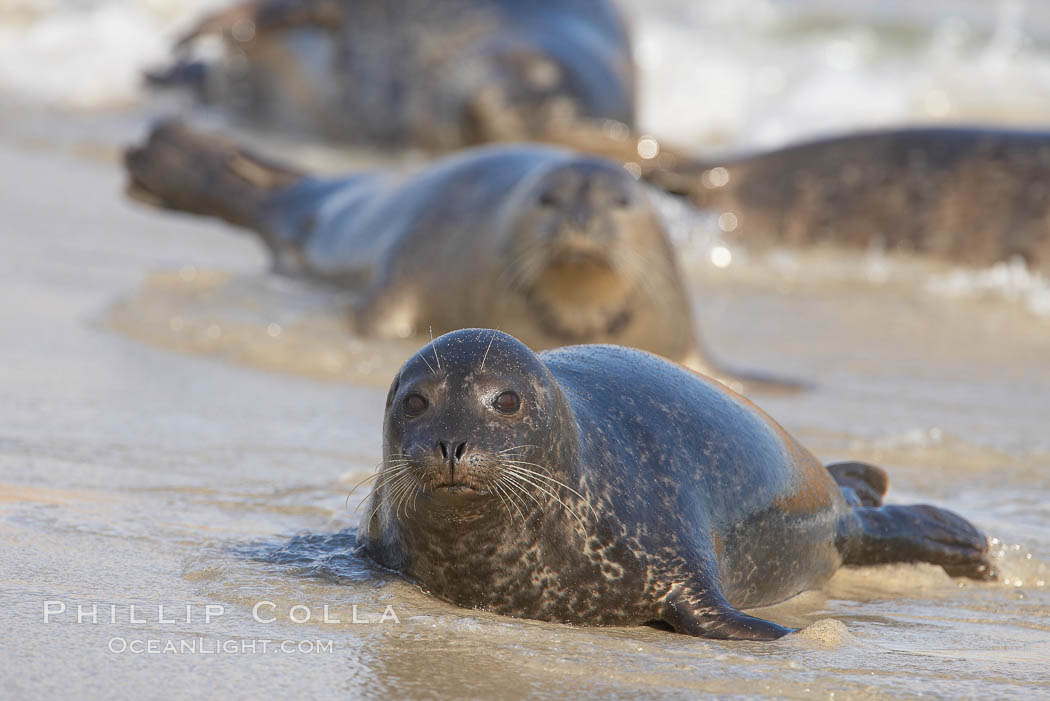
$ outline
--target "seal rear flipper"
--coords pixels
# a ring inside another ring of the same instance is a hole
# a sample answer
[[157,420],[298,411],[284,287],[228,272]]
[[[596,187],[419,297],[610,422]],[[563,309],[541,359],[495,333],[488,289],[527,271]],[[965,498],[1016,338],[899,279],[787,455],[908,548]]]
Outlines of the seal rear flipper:
[[981,580],[996,579],[996,572],[988,557],[988,538],[964,518],[950,511],[929,505],[890,505],[876,508],[868,507],[857,507],[852,510],[860,525],[860,530],[846,540],[845,547],[839,547],[845,565],[867,565],[903,562],[926,562],[939,565],[951,576],[960,576]]
[[746,371],[740,371],[724,368],[717,368],[712,376],[738,393],[748,395],[752,393],[769,394],[795,394],[814,390],[814,384],[805,381],[789,378],[777,377],[758,372]]
[[[657,141],[652,136],[639,134],[625,124],[611,120],[591,120],[576,118],[570,121],[564,120],[552,121],[546,124],[537,140],[616,161],[625,164],[630,164],[641,178],[675,195],[685,191],[679,184],[683,179],[678,172],[702,173],[705,167],[685,151],[667,143]],[[691,184],[693,178],[684,178]]]
[[220,218],[233,224],[258,231],[275,252],[280,247],[263,222],[266,203],[275,192],[304,179],[301,173],[258,157],[223,139],[199,133],[173,120],[154,127],[145,145],[129,148],[125,153],[124,160],[129,179],[126,191],[129,196],[154,206]]
[[747,615],[732,607],[721,594],[705,587],[704,593],[698,596],[690,595],[678,587],[665,598],[662,620],[674,628],[675,632],[706,638],[732,640],[774,640],[796,631],[767,620]]
[[810,391],[814,388],[813,384],[800,380],[778,377],[759,372],[742,370],[726,367],[709,359],[696,352],[691,352],[688,357],[681,361],[682,365],[701,374],[714,379],[738,393],[746,395],[753,393],[772,394],[793,394]]
[[[856,462],[844,462],[828,464],[826,468],[847,497],[848,501],[854,506],[878,507],[882,505],[883,499],[888,490],[889,480],[887,473],[881,468],[866,463]],[[850,493],[846,490],[851,490],[856,499],[850,499]]]

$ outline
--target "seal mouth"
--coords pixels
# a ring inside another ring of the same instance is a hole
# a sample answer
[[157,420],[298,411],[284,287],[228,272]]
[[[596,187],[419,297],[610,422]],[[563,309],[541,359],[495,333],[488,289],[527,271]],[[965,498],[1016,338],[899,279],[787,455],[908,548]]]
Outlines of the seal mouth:
[[435,486],[433,491],[448,494],[480,494],[484,492],[463,482],[445,482]]
[[585,256],[572,262],[553,261],[528,285],[523,287],[525,301],[539,327],[550,336],[568,342],[580,343],[614,338],[630,323],[633,309],[632,299],[636,292],[635,282],[616,268],[609,259]]
[[606,251],[575,247],[566,247],[552,254],[549,264],[549,268],[558,269],[568,269],[577,274],[584,274],[597,272],[604,273],[616,273],[616,267]]

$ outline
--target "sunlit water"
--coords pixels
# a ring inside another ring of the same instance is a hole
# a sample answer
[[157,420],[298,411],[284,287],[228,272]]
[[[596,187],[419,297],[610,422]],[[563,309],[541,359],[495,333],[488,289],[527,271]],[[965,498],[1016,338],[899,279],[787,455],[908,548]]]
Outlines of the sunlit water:
[[[38,698],[71,693],[97,698],[304,697],[502,697],[769,696],[796,698],[1033,698],[1050,693],[1050,321],[1040,308],[1042,282],[1010,267],[974,272],[873,256],[722,253],[702,222],[665,206],[676,230],[702,331],[716,358],[810,380],[817,389],[801,396],[756,399],[825,461],[853,457],[888,467],[893,502],[930,501],[962,512],[995,537],[1003,581],[985,585],[951,579],[934,566],[843,570],[824,588],[760,613],[804,632],[775,643],[732,643],[691,639],[652,629],[585,629],[515,620],[447,606],[349,553],[365,487],[346,497],[379,459],[383,396],[392,373],[413,344],[364,342],[346,336],[340,295],[267,274],[265,257],[252,240],[220,225],[145,210],[122,200],[113,146],[141,131],[147,106],[113,113],[112,106],[135,99],[135,88],[103,98],[107,112],[57,112],[38,103],[71,95],[45,60],[36,85],[3,88],[17,118],[0,125],[0,320],[0,540],[0,697]],[[653,83],[642,112],[648,128],[701,144],[754,145],[826,128],[927,116],[929,82],[947,95],[950,117],[996,116],[1022,123],[1046,114],[1045,10],[1031,3],[954,3],[973,35],[966,42],[937,50],[935,11],[882,2],[889,10],[841,10],[838,3],[760,3],[658,4],[638,17],[640,62]],[[22,0],[25,42],[49,25],[75,22],[78,11],[119,13],[119,3],[84,3],[75,11]],[[134,654],[113,641],[196,641],[204,649],[256,641],[256,651]],[[184,13],[159,0],[136,8],[146,27],[178,27]],[[850,61],[840,43],[852,31],[877,42]],[[772,64],[786,73],[781,85],[766,71],[761,92],[745,76]],[[76,605],[98,605],[98,623],[77,622]],[[293,652],[261,652],[261,640],[293,642]],[[67,610],[44,623],[46,601],[65,603]],[[1006,60],[1006,74],[964,71]],[[671,68],[684,52],[693,62],[690,72]],[[883,24],[860,31],[857,17]],[[800,20],[785,16],[791,7],[806,9]],[[5,77],[24,68],[7,60]],[[380,622],[389,605],[399,620]],[[9,35],[0,52],[18,51]],[[112,59],[145,61],[145,52]]]

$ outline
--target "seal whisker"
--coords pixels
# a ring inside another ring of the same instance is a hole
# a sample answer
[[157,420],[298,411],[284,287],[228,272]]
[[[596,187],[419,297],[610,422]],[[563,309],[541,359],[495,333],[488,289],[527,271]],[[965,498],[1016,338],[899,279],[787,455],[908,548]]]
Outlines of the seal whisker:
[[405,458],[400,458],[388,462],[384,460],[374,466],[368,477],[358,482],[357,486],[368,480],[390,469],[397,467],[410,461],[407,457]]
[[[371,475],[360,481],[347,493],[344,504],[344,508],[348,508],[348,503],[350,498],[361,485],[368,481],[384,475],[386,473],[377,473]],[[368,492],[362,502],[366,500],[371,494],[372,490]],[[355,512],[360,506],[360,502],[356,508],[355,506]]]
[[413,485],[413,481],[409,475],[405,474],[400,477],[396,485],[391,487],[392,498],[395,500],[395,517],[400,518],[401,510],[410,494]]
[[532,486],[546,494],[553,499],[564,508],[567,512],[578,520],[582,528],[586,531],[586,525],[582,517],[552,491],[539,483],[532,480],[525,475],[508,469],[505,473],[509,478],[521,481]]
[[511,471],[517,471],[534,476],[534,478],[542,480],[548,484],[561,486],[579,498],[592,512],[597,517],[597,513],[586,497],[578,491],[566,484],[552,477],[548,474],[546,475],[521,466],[524,464],[534,464],[532,463],[523,463],[519,461],[507,460],[503,462],[509,466]]
[[518,494],[521,493],[533,500],[538,506],[542,507],[543,503],[536,496],[526,489],[521,484],[511,481],[505,474],[501,477],[504,479],[504,484],[521,500],[522,506],[528,507],[527,506]]
[[[537,497],[516,484],[505,475],[502,475],[503,483],[510,494],[523,511],[528,511],[528,506],[522,494],[532,499],[538,506],[543,506]],[[527,521],[523,513],[522,524],[524,525]]]
[[583,495],[561,482],[548,477],[539,473],[515,466],[508,466],[508,472],[516,474],[520,477],[524,478],[528,477],[531,480],[543,480],[536,483],[538,487],[541,485],[547,488],[553,489],[557,486],[561,486],[576,496],[587,505],[597,517],[597,514]]
[[493,481],[490,485],[495,493],[503,504],[508,513],[508,515],[512,517],[509,507],[506,501],[500,492],[500,487]]
[[[567,484],[554,478],[550,469],[542,465],[526,461],[508,458],[503,461],[516,469],[532,475],[541,480],[563,487],[585,502],[587,501],[585,496]],[[526,467],[526,465],[536,467],[544,472],[537,472]]]
[[485,362],[486,362],[488,353],[491,349],[493,343],[499,331],[498,329],[494,330],[484,353],[480,367],[480,371],[484,371]]
[[376,515],[381,507],[385,503],[378,499],[375,506],[364,523],[369,523]]
[[[377,474],[370,477],[377,477],[379,478],[373,485],[368,494],[360,501],[354,510],[355,514],[360,507],[364,503],[382,486],[390,484],[392,480],[410,472],[414,469],[415,465],[409,462],[404,464],[381,471]],[[349,498],[348,494],[347,503]]]
[[[524,526],[525,518],[524,514],[507,490],[507,486],[503,481],[501,477],[491,483],[493,488],[497,493],[507,510],[512,519],[514,514],[509,510],[512,503],[514,508],[518,513]],[[507,494],[507,499],[504,499],[504,494]]]
[[507,453],[511,451],[515,451],[520,449],[537,448],[538,446],[531,444],[524,444],[522,445],[515,446],[498,451],[496,453],[501,455]]
[[[396,494],[397,505],[397,512],[399,515],[403,506],[408,507],[409,498],[418,493],[417,485],[411,474],[407,473],[404,476]],[[408,511],[406,507],[405,515],[408,516]]]
[[418,354],[433,375],[437,373],[427,360],[425,356],[422,351],[416,353]]
[[[384,474],[382,479],[377,481],[369,495],[370,496],[380,489],[385,488],[388,494],[388,499],[394,499],[398,497],[402,489],[406,489],[411,487],[413,481],[412,474],[415,468],[415,464],[410,464],[388,474]],[[366,522],[371,520],[375,515],[384,501],[381,499],[376,499],[376,506],[369,515]]]
[[351,489],[347,495],[346,500],[346,505],[347,509],[349,499],[358,488],[365,483],[378,477],[390,471],[403,468],[408,461],[400,462],[399,460],[398,464],[393,464],[382,466],[382,462],[377,468],[382,467],[382,469],[377,469],[363,479],[358,481]]
[[376,499],[375,505],[364,522],[365,525],[371,522],[372,518],[374,518],[380,508],[384,503],[381,499]]
[[548,475],[552,474],[550,469],[543,465],[527,461],[516,459],[517,455],[506,459],[506,461],[515,464],[522,465],[526,465],[538,468]]
[[441,365],[440,360],[434,339],[432,325],[429,328],[429,333],[431,340],[431,347],[434,353],[436,363],[438,369],[441,369]]
[[410,508],[411,512],[415,512],[416,502],[420,491],[417,487],[416,489],[412,490],[412,495],[411,499]]

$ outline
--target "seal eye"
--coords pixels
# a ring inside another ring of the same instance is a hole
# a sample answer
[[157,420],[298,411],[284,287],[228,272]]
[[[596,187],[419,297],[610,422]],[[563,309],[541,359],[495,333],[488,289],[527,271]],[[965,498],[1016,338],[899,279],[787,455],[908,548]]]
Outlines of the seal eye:
[[627,195],[622,193],[617,193],[613,198],[613,207],[624,208],[630,205],[630,201]]
[[420,415],[428,406],[427,400],[421,395],[417,393],[409,394],[405,399],[403,403],[405,414],[410,417],[414,417]]
[[552,192],[546,191],[541,194],[538,201],[541,206],[548,207],[553,207],[557,206],[558,202],[556,197]]
[[517,412],[520,407],[520,397],[514,391],[505,391],[498,395],[493,403],[494,408],[498,411],[505,414],[513,414]]

